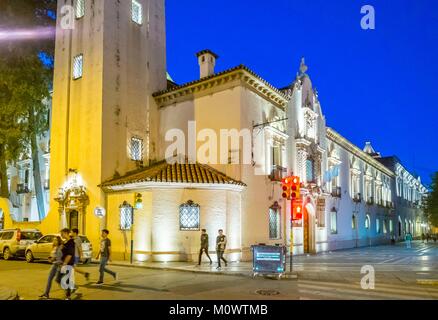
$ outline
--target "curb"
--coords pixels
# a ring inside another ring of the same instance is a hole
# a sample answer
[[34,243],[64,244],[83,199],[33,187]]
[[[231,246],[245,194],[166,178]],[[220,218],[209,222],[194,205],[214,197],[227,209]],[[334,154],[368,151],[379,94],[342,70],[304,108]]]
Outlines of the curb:
[[[162,267],[146,266],[126,264],[115,263],[111,263],[111,266],[123,267],[132,268],[136,268],[153,270],[166,271],[171,271],[201,274],[217,275],[224,276],[233,276],[250,278],[254,278],[252,272],[232,272],[234,273],[219,271],[215,271],[217,272],[212,271],[194,270],[175,268],[169,267]],[[287,274],[281,278],[287,280],[295,280],[299,277],[297,273],[293,273],[291,274]],[[98,264],[98,262],[93,261],[92,264]]]

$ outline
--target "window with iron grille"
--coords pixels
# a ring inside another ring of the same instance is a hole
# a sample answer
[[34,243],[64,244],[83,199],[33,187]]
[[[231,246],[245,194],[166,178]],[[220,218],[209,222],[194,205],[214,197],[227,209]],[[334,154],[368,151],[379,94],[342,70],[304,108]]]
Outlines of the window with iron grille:
[[142,14],[142,6],[138,1],[134,0],[132,0],[132,20],[136,23],[140,25],[141,25],[143,21]]
[[83,55],[81,54],[76,56],[75,55],[73,62],[73,79],[75,80],[81,78],[83,74]]
[[143,140],[140,138],[136,137],[132,137],[131,140],[131,144],[130,148],[131,154],[131,159],[135,161],[142,161],[143,159]]
[[187,203],[181,205],[179,209],[180,219],[180,230],[183,231],[199,231],[200,229],[200,206],[192,201],[188,201]]
[[333,210],[330,213],[330,224],[331,234],[337,234],[338,230],[337,229],[337,211]]
[[75,15],[77,19],[84,17],[85,13],[85,0],[76,0],[75,11]]
[[120,206],[120,229],[125,231],[130,230],[132,229],[133,219],[133,207],[128,204],[124,203],[124,204]]
[[269,210],[269,234],[270,240],[276,240],[281,239],[281,209],[278,204],[279,203],[275,203]]

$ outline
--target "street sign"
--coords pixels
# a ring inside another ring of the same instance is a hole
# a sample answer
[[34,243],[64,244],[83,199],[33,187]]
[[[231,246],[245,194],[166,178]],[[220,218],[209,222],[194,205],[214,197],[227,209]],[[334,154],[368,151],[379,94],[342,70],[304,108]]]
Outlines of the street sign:
[[102,207],[96,207],[94,211],[95,216],[99,218],[104,218],[106,214],[106,210]]

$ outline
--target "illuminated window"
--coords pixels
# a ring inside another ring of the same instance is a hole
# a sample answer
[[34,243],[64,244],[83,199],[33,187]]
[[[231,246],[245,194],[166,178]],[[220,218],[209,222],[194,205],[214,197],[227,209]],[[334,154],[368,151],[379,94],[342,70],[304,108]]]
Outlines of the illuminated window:
[[269,210],[269,236],[271,240],[276,240],[281,239],[281,209],[278,204],[277,201]]
[[376,233],[379,234],[380,234],[381,230],[380,229],[380,221],[377,217],[376,219]]
[[334,210],[333,209],[330,213],[330,224],[331,234],[337,234],[337,212]]
[[133,214],[134,210],[133,207],[126,202],[124,202],[120,207],[120,229],[124,231],[130,230],[132,229],[133,219]]
[[180,219],[180,230],[183,231],[199,231],[200,229],[200,206],[192,201],[191,200],[186,203],[181,205],[179,209]]
[[73,62],[73,79],[76,80],[81,78],[83,74],[83,55],[81,54],[76,56],[75,55]]
[[132,20],[136,23],[140,25],[143,23],[142,10],[142,6],[138,1],[134,0],[132,0]]
[[383,222],[383,233],[386,234],[387,234],[387,222],[385,219]]
[[130,151],[131,155],[131,159],[135,161],[142,161],[143,159],[143,140],[140,138],[136,137],[132,137],[131,140]]
[[76,0],[75,11],[75,15],[77,19],[84,17],[85,13],[85,0]]
[[391,234],[393,233],[394,229],[393,224],[393,220],[390,220],[389,223],[389,230]]
[[367,213],[365,221],[365,227],[367,230],[370,229],[370,217]]

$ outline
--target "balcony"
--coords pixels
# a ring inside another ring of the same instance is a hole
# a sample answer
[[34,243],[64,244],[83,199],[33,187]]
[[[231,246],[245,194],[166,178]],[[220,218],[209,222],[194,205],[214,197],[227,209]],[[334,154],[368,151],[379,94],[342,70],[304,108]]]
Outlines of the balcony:
[[370,198],[369,196],[366,202],[367,205],[373,205],[374,203],[374,198],[371,196]]
[[354,195],[353,198],[353,202],[357,203],[361,203],[362,202],[362,198],[360,193],[358,193]]
[[287,169],[277,165],[274,165],[272,168],[271,173],[269,177],[271,181],[274,181],[281,182],[284,177],[286,176],[287,170]]
[[391,201],[386,201],[386,208],[393,209],[394,207],[394,203]]
[[385,207],[386,205],[385,201],[383,200],[378,200],[376,203],[377,205],[381,207]]
[[341,198],[341,187],[333,187],[332,189],[331,196],[334,198]]
[[31,192],[29,189],[27,184],[17,184],[17,194],[27,194]]

